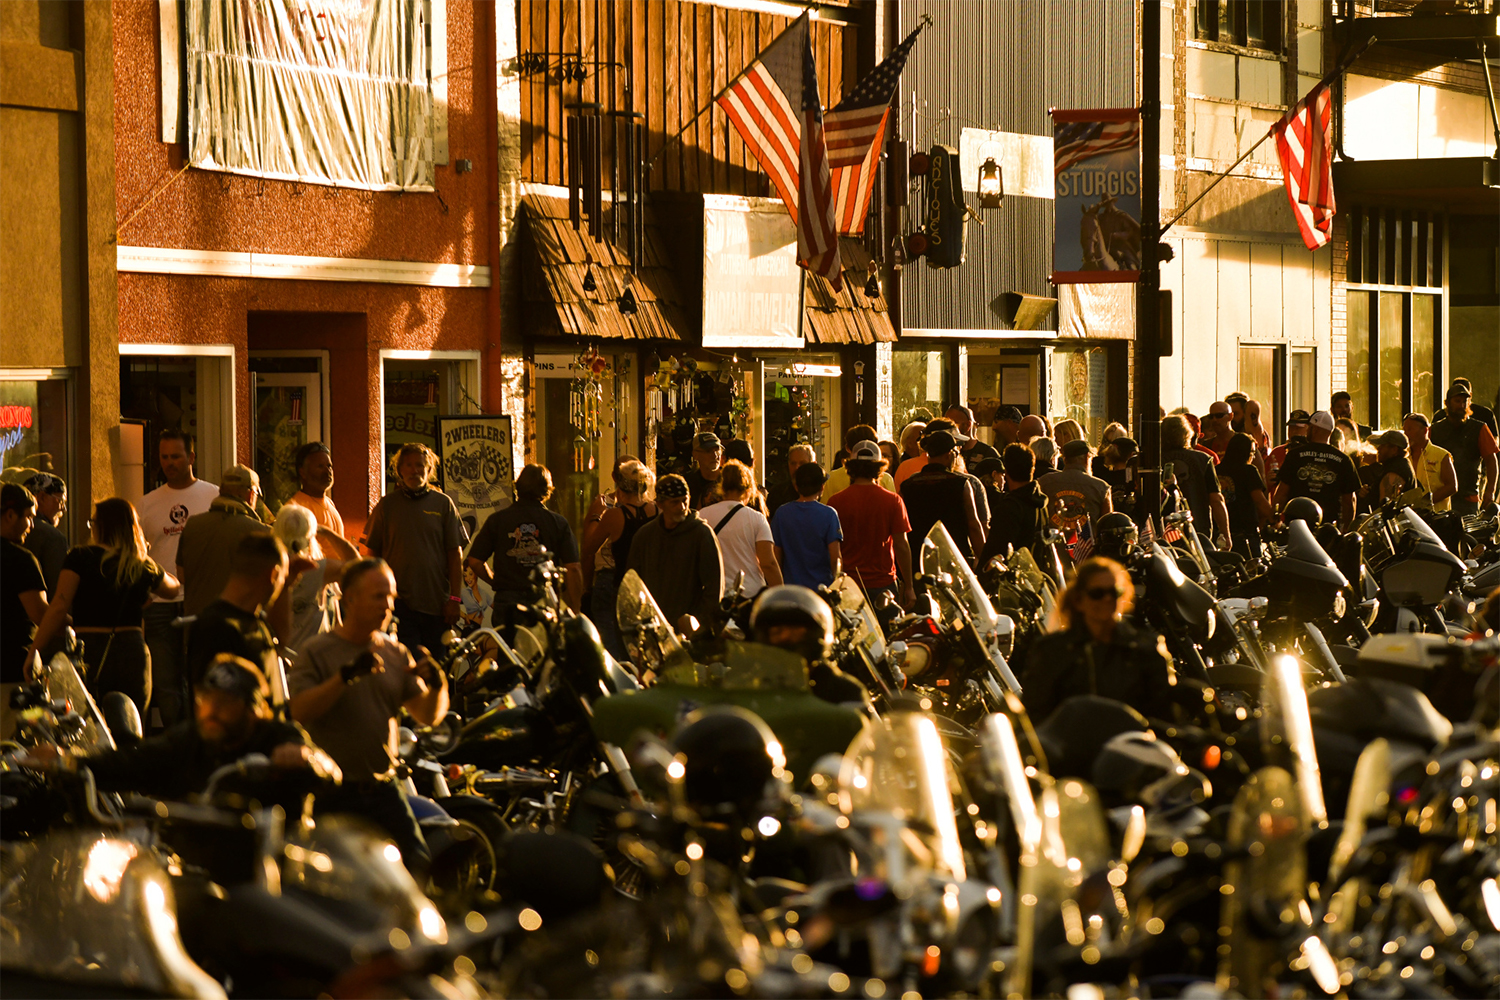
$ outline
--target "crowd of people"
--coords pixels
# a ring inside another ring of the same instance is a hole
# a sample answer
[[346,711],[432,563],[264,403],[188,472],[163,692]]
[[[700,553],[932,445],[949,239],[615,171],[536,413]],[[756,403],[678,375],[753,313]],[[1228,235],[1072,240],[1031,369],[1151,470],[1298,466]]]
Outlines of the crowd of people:
[[[509,633],[525,620],[536,566],[548,560],[562,571],[566,604],[593,620],[608,651],[628,658],[614,608],[622,578],[633,569],[669,621],[685,632],[713,624],[723,598],[791,584],[815,592],[847,573],[886,614],[912,607],[918,595],[921,543],[942,522],[961,554],[979,567],[1060,531],[1080,564],[1059,601],[1058,635],[1036,645],[1024,676],[1028,705],[1038,710],[1074,692],[1152,699],[1171,669],[1156,638],[1129,624],[1130,578],[1115,562],[1085,558],[1100,530],[1137,510],[1139,446],[1127,427],[1112,422],[1093,443],[1080,423],[999,406],[985,435],[968,407],[956,405],[939,417],[907,424],[893,442],[863,423],[848,429],[830,469],[806,442],[789,448],[785,481],[767,491],[747,445],[706,432],[694,437],[692,469],[658,479],[638,457],[622,456],[612,469],[613,489],[594,499],[579,533],[548,505],[554,484],[548,468],[528,464],[514,479],[514,500],[469,535],[452,500],[433,484],[437,456],[423,444],[402,444],[392,463],[399,484],[374,506],[356,546],[332,500],[333,456],[325,444],[310,441],[293,457],[299,489],[272,517],[253,469],[233,464],[214,485],[197,478],[192,435],[169,429],[156,441],[163,484],[134,504],[117,496],[94,503],[83,543],[72,547],[60,527],[67,485],[51,471],[20,470],[3,484],[3,638],[0,662],[5,733],[12,728],[11,697],[38,661],[60,649],[69,625],[79,641],[85,681],[96,698],[123,694],[156,736],[105,767],[111,781],[146,780],[167,751],[191,771],[263,742],[285,766],[308,766],[322,748],[343,773],[342,790],[322,807],[360,813],[387,828],[414,869],[426,864],[422,836],[392,772],[399,713],[430,724],[447,712],[446,679],[430,657],[447,629],[483,622],[480,586],[489,592],[487,624]],[[1346,528],[1361,512],[1416,489],[1437,509],[1473,513],[1493,501],[1500,476],[1495,412],[1473,403],[1470,383],[1459,377],[1436,414],[1407,413],[1399,428],[1376,430],[1354,421],[1349,393],[1335,392],[1326,411],[1292,410],[1278,441],[1263,426],[1261,403],[1237,392],[1194,412],[1163,413],[1160,442],[1166,507],[1184,506],[1209,545],[1253,558],[1288,502],[1305,497]],[[1121,668],[1068,673],[1087,646]],[[273,722],[268,705],[284,703],[292,726]]]

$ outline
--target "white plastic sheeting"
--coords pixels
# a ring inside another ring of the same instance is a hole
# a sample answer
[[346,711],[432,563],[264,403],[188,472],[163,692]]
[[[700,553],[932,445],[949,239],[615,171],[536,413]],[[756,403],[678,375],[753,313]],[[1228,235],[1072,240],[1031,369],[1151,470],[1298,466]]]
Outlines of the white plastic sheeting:
[[421,0],[186,0],[184,15],[188,81],[190,163],[196,167],[265,177],[380,190],[429,190],[433,189],[435,117],[427,5]]

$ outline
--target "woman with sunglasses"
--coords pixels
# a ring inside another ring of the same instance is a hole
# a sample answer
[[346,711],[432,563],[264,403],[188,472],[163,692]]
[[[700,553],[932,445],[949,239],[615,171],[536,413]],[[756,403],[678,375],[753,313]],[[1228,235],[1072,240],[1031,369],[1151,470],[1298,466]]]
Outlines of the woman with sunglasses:
[[1024,703],[1034,722],[1042,722],[1062,701],[1077,695],[1095,695],[1125,702],[1148,717],[1170,718],[1173,669],[1160,636],[1132,624],[1126,617],[1133,605],[1134,587],[1124,566],[1108,558],[1090,558],[1081,564],[1054,607],[1054,629],[1032,644],[1022,682]]

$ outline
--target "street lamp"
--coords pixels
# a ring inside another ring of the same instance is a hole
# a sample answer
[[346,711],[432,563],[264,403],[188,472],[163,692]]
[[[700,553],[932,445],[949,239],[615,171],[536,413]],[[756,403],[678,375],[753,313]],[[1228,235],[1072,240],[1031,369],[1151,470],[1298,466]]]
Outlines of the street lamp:
[[1004,195],[1002,170],[994,158],[989,156],[980,167],[977,190],[981,207],[987,209],[1001,207]]

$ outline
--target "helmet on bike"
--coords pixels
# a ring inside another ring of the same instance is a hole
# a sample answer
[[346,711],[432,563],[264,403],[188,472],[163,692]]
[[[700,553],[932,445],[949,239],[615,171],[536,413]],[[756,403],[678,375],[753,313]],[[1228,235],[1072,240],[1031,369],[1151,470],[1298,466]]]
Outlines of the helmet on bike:
[[754,824],[785,802],[789,780],[783,749],[772,731],[758,715],[738,706],[718,705],[692,712],[672,737],[671,746],[684,760],[680,779],[672,784],[674,803],[695,819],[740,826]]
[[756,641],[801,653],[809,662],[827,658],[831,652],[834,630],[832,611],[826,601],[815,592],[805,587],[794,585],[780,585],[765,589],[753,604],[750,625]]
[[1111,805],[1136,804],[1167,811],[1203,801],[1207,797],[1205,777],[1186,766],[1174,748],[1149,732],[1125,732],[1114,736],[1106,742],[1093,764],[1092,775],[1095,787]]
[[1139,529],[1133,520],[1124,512],[1113,512],[1100,518],[1094,525],[1095,554],[1121,559],[1133,552],[1138,544],[1139,538]]
[[1283,524],[1289,524],[1295,520],[1301,520],[1308,523],[1310,530],[1316,531],[1321,525],[1323,520],[1323,512],[1321,506],[1314,500],[1308,497],[1297,497],[1287,502],[1283,510]]

